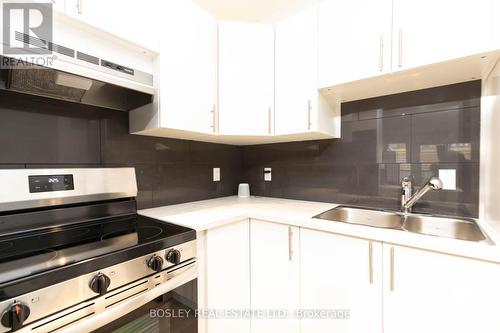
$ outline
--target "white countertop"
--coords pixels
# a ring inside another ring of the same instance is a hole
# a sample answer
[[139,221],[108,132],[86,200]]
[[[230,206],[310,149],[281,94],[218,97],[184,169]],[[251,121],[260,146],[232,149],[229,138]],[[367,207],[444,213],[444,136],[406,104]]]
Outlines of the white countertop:
[[[500,245],[492,245],[482,242],[472,242],[417,234],[409,232],[336,222],[312,218],[313,216],[337,206],[337,204],[262,197],[254,197],[243,199],[235,196],[214,199],[141,210],[139,214],[160,220],[192,228],[199,232],[231,223],[251,218],[341,234],[356,237],[429,250],[500,263]],[[497,237],[490,226],[480,221],[480,226],[495,243],[499,244]]]

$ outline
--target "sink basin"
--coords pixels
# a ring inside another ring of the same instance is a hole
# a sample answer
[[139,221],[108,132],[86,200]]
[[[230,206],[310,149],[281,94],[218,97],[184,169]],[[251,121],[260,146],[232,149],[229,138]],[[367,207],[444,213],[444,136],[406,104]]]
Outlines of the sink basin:
[[344,206],[340,206],[315,216],[315,218],[348,223],[365,225],[375,227],[383,228],[400,229],[403,223],[402,216],[396,213],[378,210],[366,209]]
[[402,231],[469,241],[483,241],[491,243],[488,238],[473,219],[464,219],[448,217],[414,214],[405,214],[397,212],[357,207],[345,206],[339,206],[335,208],[322,213],[313,217],[320,219],[346,223],[364,225],[373,227],[393,229]]
[[475,221],[471,220],[450,218],[432,217],[414,215],[410,215],[406,217],[403,227],[405,230],[416,233],[458,239],[472,241],[482,241],[486,240],[486,237],[481,230]]

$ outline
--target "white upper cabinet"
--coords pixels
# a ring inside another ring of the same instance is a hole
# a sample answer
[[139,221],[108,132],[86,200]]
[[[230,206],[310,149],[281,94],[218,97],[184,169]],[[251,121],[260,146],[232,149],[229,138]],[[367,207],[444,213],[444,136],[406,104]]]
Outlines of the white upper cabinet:
[[500,296],[500,265],[476,260],[388,244],[383,244],[384,256],[384,286],[383,290],[384,312],[384,333],[402,333],[442,332],[465,333],[477,332],[486,333],[497,333],[500,326],[500,318],[498,311]]
[[279,318],[273,319],[267,318],[263,319],[253,318],[251,326],[252,333],[275,332],[300,333],[299,319],[294,316],[294,311],[300,307],[300,290],[299,271],[300,267],[299,236],[299,228],[265,221],[251,220],[250,225],[251,291],[251,310],[269,310],[278,309],[288,311],[290,318]]
[[160,23],[162,34],[160,47],[161,51],[156,63],[155,85],[157,92],[154,98],[154,103],[130,112],[130,129],[132,133],[149,135],[198,139],[197,135],[208,134],[214,134],[216,122],[215,110],[217,91],[217,24],[214,18],[191,1],[183,0],[164,1],[160,7],[164,17]]
[[[382,333],[382,244],[378,242],[343,236],[335,234],[301,228],[300,232],[301,292],[301,309],[323,309],[344,311],[349,311],[348,318],[342,317],[343,313],[339,314],[338,318],[326,318],[320,319],[308,318],[301,320],[301,333],[329,333],[333,332],[352,333],[368,332],[373,333]],[[405,330],[401,330],[397,333],[406,332]]]
[[375,76],[391,71],[391,44],[392,0],[326,0],[319,3],[319,24],[318,29],[319,37],[319,87],[321,88]]
[[218,105],[219,123],[219,133],[226,135],[272,135],[274,131],[273,113],[274,109],[274,26],[269,24],[235,22],[219,21],[219,101]]
[[159,35],[158,23],[160,20],[160,4],[164,1],[158,0],[72,0],[66,0],[65,9],[66,14],[97,28],[149,49],[158,53],[159,47]]
[[393,61],[393,71],[402,70],[468,56],[494,50],[500,47],[499,21],[500,7],[497,0],[479,0],[469,1],[441,0],[437,1],[429,0],[394,0]]
[[160,47],[159,68],[160,66],[159,92],[161,119],[161,127],[201,133],[214,133],[216,121],[215,116],[216,93],[217,43],[217,24],[214,18],[191,1],[181,0],[164,1],[161,7],[163,18],[161,22],[162,37]]
[[321,132],[326,136],[335,137],[339,136],[339,126],[338,122],[340,118],[333,108],[324,101],[318,90],[318,64],[317,60],[318,52],[318,6],[308,9],[277,23],[275,27],[276,31],[275,50],[276,54],[275,69],[275,103],[276,107],[275,114],[275,134],[280,135],[285,135],[312,132]]

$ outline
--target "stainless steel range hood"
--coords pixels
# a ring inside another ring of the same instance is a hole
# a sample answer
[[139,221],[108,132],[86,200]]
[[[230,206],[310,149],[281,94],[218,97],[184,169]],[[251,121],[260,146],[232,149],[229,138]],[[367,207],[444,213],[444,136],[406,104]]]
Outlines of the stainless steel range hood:
[[67,101],[103,107],[119,110],[128,111],[150,103],[152,100],[152,95],[146,92],[140,91],[110,83],[51,68],[34,65],[24,66],[20,66],[1,70],[0,77],[0,89],[41,96]]
[[[27,35],[19,31],[15,31],[14,35],[15,41],[29,48],[29,53],[16,55],[0,53],[0,89],[41,96],[67,101],[104,107],[119,110],[128,111],[150,103],[155,90],[153,86],[153,58],[148,58],[141,49],[126,45],[105,34],[97,34],[93,31],[76,25],[66,20],[54,20],[54,29],[57,41],[47,41],[31,35]],[[45,57],[51,60],[39,63]]]

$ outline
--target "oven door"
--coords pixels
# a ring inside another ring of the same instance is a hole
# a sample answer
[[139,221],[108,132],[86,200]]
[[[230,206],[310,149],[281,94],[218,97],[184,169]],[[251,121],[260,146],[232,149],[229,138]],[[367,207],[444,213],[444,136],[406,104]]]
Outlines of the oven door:
[[123,333],[127,332],[142,333],[198,333],[196,312],[197,306],[197,280],[195,279],[153,300],[148,303],[101,328],[94,331],[94,333]]

